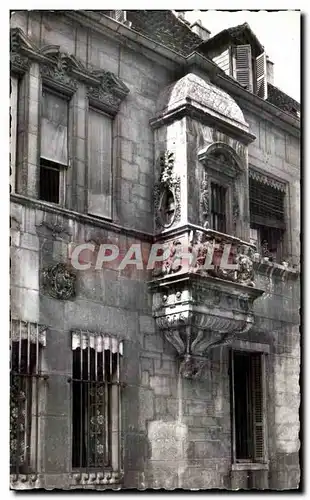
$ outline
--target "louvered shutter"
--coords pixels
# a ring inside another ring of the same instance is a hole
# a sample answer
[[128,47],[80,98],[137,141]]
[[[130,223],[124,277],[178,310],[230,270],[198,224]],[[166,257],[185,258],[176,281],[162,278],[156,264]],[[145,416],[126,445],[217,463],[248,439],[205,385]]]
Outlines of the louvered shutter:
[[237,45],[236,48],[236,68],[235,77],[238,82],[249,91],[253,93],[253,79],[252,75],[251,52],[251,45]]
[[256,58],[256,92],[258,96],[264,99],[268,98],[267,97],[267,68],[266,53],[264,52]]
[[235,411],[236,407],[235,402],[235,391],[234,368],[234,352],[231,348],[230,352],[229,361],[229,368],[230,386],[231,408],[230,407],[231,413],[231,418],[232,440],[232,460],[234,464],[236,461],[236,424]]
[[108,16],[118,21],[118,22],[122,22],[126,21],[126,10],[113,10],[109,11],[105,11]]
[[101,217],[111,218],[111,200],[112,178],[111,168],[112,154],[112,122],[111,118],[101,112],[90,109],[89,112],[88,138],[88,213]]
[[263,371],[262,354],[253,354],[251,358],[251,367],[252,375],[251,373],[252,385],[253,411],[253,422],[254,454],[254,458],[255,462],[264,462],[264,453],[265,449],[264,442],[264,410],[263,377]]

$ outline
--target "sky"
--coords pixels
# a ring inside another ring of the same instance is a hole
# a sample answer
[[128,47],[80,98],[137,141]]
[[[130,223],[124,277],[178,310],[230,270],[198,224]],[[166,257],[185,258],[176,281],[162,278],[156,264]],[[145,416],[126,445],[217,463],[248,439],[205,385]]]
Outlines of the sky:
[[300,48],[301,44],[300,25],[300,12],[291,10],[272,12],[263,11],[253,12],[242,10],[236,12],[220,11],[213,10],[203,11],[195,10],[186,12],[185,18],[192,23],[199,18],[205,27],[211,32],[212,37],[221,30],[247,22],[261,43],[265,48],[266,53],[274,64],[274,85],[276,86],[299,102],[300,102]]

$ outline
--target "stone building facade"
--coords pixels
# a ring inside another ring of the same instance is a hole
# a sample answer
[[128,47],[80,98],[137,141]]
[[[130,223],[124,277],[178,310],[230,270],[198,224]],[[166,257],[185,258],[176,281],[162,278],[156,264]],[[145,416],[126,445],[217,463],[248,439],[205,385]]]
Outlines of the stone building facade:
[[[228,29],[213,37],[199,22],[191,27],[181,14],[171,11],[18,11],[11,15],[11,199],[11,485],[12,489],[200,488],[245,489],[249,488],[296,489],[300,479],[299,453],[300,353],[299,310],[299,150],[300,105],[273,85],[272,64],[262,46],[247,24]],[[161,248],[166,257],[152,270],[145,266],[155,248]],[[189,259],[180,259],[179,248],[187,248]],[[141,256],[143,265],[127,261]],[[225,257],[232,267],[218,265]],[[119,249],[119,256],[113,254],[113,244]],[[210,268],[204,268],[205,259],[210,259]]]

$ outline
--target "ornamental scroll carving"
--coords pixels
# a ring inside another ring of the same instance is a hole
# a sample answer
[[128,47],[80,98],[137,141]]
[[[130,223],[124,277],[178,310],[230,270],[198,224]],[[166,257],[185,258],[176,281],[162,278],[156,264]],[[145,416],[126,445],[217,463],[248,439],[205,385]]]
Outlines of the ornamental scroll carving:
[[[215,239],[211,234],[207,234],[202,231],[193,231],[189,238],[189,242],[187,246],[179,240],[175,240],[169,243],[169,254],[166,260],[162,264],[160,268],[156,268],[153,273],[154,277],[164,276],[187,270],[191,273],[214,277],[252,287],[254,286],[254,250],[250,245],[239,243],[234,243],[228,238]],[[235,264],[235,269],[229,269],[222,265],[222,259],[227,243],[230,247],[232,262],[230,263]],[[191,255],[191,258],[182,260],[182,253]],[[215,247],[219,244],[219,248]]]
[[75,296],[76,275],[63,263],[59,263],[43,270],[42,274],[43,282],[43,288],[51,297],[62,300],[67,300]]
[[11,59],[12,69],[16,71],[23,72],[27,71],[30,66],[31,61],[35,61],[39,63],[41,76],[46,80],[59,87],[62,87],[70,93],[74,93],[78,86],[78,82],[81,81],[87,86],[87,94],[89,98],[95,100],[105,108],[112,115],[116,114],[122,101],[130,91],[121,80],[111,72],[97,69],[90,69],[84,66],[74,55],[61,52],[59,45],[49,45],[38,48],[23,32],[20,28],[13,28],[11,31],[11,51],[10,55]]
[[[180,220],[181,216],[181,181],[180,177],[174,173],[174,160],[175,162],[174,152],[166,151],[160,155],[160,166],[161,170],[160,172],[159,181],[155,184],[153,198],[154,196],[155,222],[156,230],[165,227],[169,227]],[[165,221],[165,210],[167,213],[170,209],[173,214]],[[165,208],[165,204],[168,200],[172,206]]]
[[209,186],[208,177],[206,173],[205,172],[204,178],[201,184],[200,209],[201,207],[201,225],[206,228],[209,226],[208,218],[209,216]]

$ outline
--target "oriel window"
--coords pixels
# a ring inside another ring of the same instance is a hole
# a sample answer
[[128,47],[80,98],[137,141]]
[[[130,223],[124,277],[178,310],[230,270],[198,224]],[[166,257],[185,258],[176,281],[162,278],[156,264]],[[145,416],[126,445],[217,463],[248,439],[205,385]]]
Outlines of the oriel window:
[[39,198],[45,201],[60,204],[64,204],[65,190],[65,173],[68,166],[68,99],[49,90],[43,89],[42,96],[41,128],[40,159],[40,181]]

